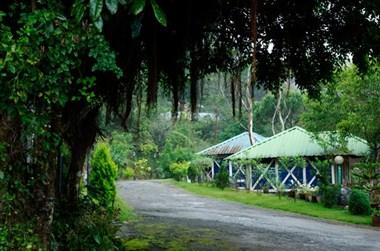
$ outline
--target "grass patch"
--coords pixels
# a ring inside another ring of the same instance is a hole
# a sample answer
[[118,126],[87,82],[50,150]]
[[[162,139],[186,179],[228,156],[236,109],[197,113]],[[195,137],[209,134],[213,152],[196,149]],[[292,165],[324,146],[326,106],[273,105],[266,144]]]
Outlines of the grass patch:
[[340,208],[324,208],[321,204],[308,202],[301,200],[294,201],[294,200],[287,197],[283,197],[280,200],[277,196],[270,194],[259,194],[254,192],[238,191],[231,189],[226,189],[223,191],[217,188],[207,185],[182,182],[178,182],[171,180],[169,183],[177,186],[194,193],[205,196],[230,201],[238,202],[243,204],[272,209],[295,213],[315,217],[322,219],[333,220],[348,223],[369,225],[371,222],[371,216],[366,216],[352,215],[347,210]]
[[221,238],[221,233],[213,229],[192,227],[184,226],[183,223],[169,222],[152,223],[151,219],[147,220],[142,219],[141,221],[135,221],[128,225],[130,232],[127,239],[123,240],[123,245],[126,250],[156,250],[179,251],[191,251],[195,250],[202,251],[218,250],[231,251],[241,250],[235,246],[237,245],[229,241],[222,237]]
[[136,219],[137,217],[133,210],[120,196],[116,195],[115,202],[115,208],[117,208],[120,210],[120,214],[119,217],[120,221],[128,221]]

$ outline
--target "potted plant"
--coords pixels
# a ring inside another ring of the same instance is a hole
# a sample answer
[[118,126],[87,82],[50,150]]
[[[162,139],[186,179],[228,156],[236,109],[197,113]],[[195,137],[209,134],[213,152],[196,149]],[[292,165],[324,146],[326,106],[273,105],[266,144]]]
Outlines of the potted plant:
[[373,208],[372,219],[372,226],[380,227],[380,210],[379,208],[375,208],[374,210]]
[[300,185],[297,189],[297,194],[299,198],[299,199],[306,200],[307,198],[306,193],[307,195],[307,189],[304,185]]

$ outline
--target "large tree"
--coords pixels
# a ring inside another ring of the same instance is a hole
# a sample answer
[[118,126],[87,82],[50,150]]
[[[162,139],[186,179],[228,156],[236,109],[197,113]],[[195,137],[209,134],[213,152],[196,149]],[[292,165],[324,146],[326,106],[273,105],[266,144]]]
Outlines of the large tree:
[[309,130],[317,132],[324,131],[339,131],[344,135],[348,135],[352,134],[361,137],[367,141],[371,150],[370,159],[373,163],[380,161],[380,87],[380,67],[378,63],[372,62],[367,72],[363,74],[359,74],[357,67],[353,65],[347,66],[341,71],[336,73],[332,82],[324,88],[319,100],[310,99],[306,104],[306,111],[302,116],[303,123]]

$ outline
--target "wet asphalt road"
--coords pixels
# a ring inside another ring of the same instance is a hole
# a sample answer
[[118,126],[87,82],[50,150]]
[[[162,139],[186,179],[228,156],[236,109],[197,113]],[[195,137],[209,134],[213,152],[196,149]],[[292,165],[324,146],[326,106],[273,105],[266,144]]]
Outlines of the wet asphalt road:
[[192,194],[174,186],[158,181],[120,181],[118,185],[118,193],[124,199],[135,209],[136,213],[155,222],[170,224],[180,224],[189,227],[211,229],[218,232],[220,237],[233,243],[240,250],[294,250],[298,251],[307,250],[345,250],[360,251],[367,250],[380,251],[380,231],[370,227],[359,227],[351,225],[324,222],[315,219],[291,214],[251,207],[236,203],[207,198]]

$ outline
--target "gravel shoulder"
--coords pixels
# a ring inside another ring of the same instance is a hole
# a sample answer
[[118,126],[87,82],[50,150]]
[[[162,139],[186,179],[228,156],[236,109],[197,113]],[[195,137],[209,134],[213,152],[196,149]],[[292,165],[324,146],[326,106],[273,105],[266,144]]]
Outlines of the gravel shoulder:
[[[131,205],[142,219],[141,224],[164,224],[169,227],[164,231],[175,231],[185,226],[187,234],[203,237],[207,235],[201,231],[213,232],[206,237],[218,242],[224,241],[225,250],[305,250],[380,250],[380,232],[374,228],[364,228],[351,225],[327,222],[292,214],[246,206],[238,203],[224,201],[198,196],[166,183],[155,180],[148,181],[122,181],[118,183],[118,194]],[[125,236],[129,234],[126,226],[124,232]],[[203,250],[210,250],[209,246]],[[189,229],[195,230],[189,232]]]

